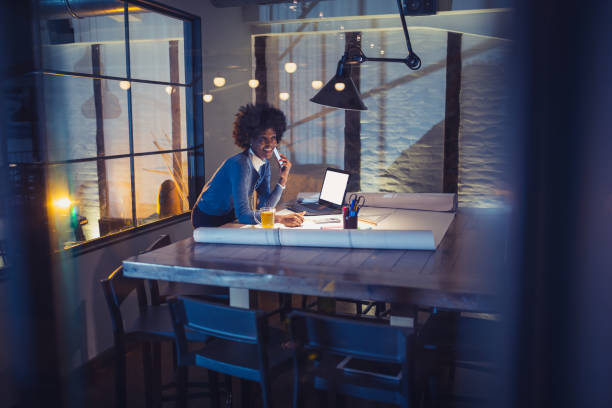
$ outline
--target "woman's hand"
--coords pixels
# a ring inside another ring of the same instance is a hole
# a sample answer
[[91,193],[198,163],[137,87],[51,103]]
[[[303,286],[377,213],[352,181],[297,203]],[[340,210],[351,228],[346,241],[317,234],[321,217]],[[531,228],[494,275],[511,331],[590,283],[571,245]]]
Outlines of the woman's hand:
[[275,223],[281,223],[288,227],[296,227],[301,226],[304,220],[304,216],[305,212],[299,213],[293,213],[285,215],[281,215],[275,214]]
[[279,183],[284,187],[286,185],[288,178],[289,173],[292,166],[292,164],[285,155],[281,153],[280,156],[281,156],[281,160],[279,162],[280,167],[281,167]]

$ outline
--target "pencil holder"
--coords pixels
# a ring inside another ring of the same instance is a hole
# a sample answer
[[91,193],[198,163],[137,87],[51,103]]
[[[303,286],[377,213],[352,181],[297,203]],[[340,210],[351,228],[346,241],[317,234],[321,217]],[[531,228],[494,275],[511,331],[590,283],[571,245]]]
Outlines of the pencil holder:
[[358,218],[357,215],[355,215],[351,216],[347,214],[343,214],[343,228],[346,229],[357,229],[358,222]]

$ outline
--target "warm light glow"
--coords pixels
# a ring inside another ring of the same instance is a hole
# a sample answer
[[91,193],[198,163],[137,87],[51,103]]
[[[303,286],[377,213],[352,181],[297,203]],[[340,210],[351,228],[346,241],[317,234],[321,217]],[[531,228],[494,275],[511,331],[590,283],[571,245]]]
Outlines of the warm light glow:
[[53,206],[57,208],[57,209],[61,209],[63,210],[67,209],[72,205],[72,201],[67,197],[61,197],[54,200],[53,201]]
[[248,81],[248,84],[250,88],[257,88],[259,85],[259,81],[256,79],[252,79]]
[[204,94],[203,97],[204,102],[209,103],[213,100],[213,95],[209,94]]
[[166,86],[165,90],[168,95],[172,94],[173,90],[173,87],[171,86]]
[[289,93],[285,92],[281,92],[279,95],[279,98],[284,101],[288,100],[289,98]]
[[384,50],[380,50],[380,55],[384,55],[385,53],[385,51]]
[[119,83],[119,87],[124,90],[126,90],[130,89],[131,85],[132,84],[128,81],[120,81]]
[[287,73],[294,73],[297,69],[297,64],[293,62],[287,62],[286,64],[285,62],[284,68]]
[[226,84],[226,80],[224,77],[218,76],[213,78],[213,84],[217,87],[221,87],[225,85]]
[[313,80],[311,84],[313,89],[319,89],[323,86],[323,82],[319,80]]
[[345,88],[345,84],[342,82],[336,82],[334,86],[337,91],[343,91]]

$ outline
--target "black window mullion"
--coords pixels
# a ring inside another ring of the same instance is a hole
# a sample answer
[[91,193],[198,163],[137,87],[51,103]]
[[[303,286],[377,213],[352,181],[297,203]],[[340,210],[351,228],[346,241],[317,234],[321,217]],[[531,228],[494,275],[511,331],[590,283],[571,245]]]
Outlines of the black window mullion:
[[[128,117],[129,141],[130,165],[130,178],[132,213],[132,226],[137,228],[136,209],[135,180],[134,148],[133,131],[132,95],[131,94],[132,90],[131,87],[127,91]],[[129,32],[129,26],[128,3],[124,2],[124,18],[125,40],[126,64],[126,75],[129,82],[131,79],[130,51]]]

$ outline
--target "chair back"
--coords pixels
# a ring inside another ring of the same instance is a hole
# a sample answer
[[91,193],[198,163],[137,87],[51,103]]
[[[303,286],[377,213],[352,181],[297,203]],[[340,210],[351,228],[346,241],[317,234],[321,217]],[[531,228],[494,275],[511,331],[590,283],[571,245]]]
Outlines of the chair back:
[[[144,250],[139,253],[141,254],[146,253],[166,246],[171,244],[171,240],[169,234],[162,234],[148,247]],[[163,301],[160,295],[160,291],[159,286],[157,280],[148,280],[149,291],[151,298],[151,303],[154,305],[160,305]]]
[[291,336],[296,343],[308,349],[314,349],[329,353],[391,363],[401,363],[408,360],[413,331],[409,329],[389,326],[385,324],[365,321],[358,318],[343,318],[298,311],[294,311],[290,315]]
[[[115,336],[124,334],[123,316],[122,318],[121,306],[127,297],[136,291],[139,311],[142,314],[148,306],[148,301],[145,288],[144,280],[139,278],[130,278],[123,275],[123,266],[120,266],[111,273],[107,278],[100,281],[102,287],[105,295],[106,302],[110,312],[113,329]],[[157,240],[144,251],[145,252],[170,244],[170,240],[169,235],[165,234],[160,236]],[[151,296],[153,300],[155,295],[152,292]]]
[[201,333],[210,336],[243,343],[257,344],[262,336],[261,320],[263,313],[259,311],[232,307],[183,297],[179,297],[176,301],[171,302],[170,306],[174,324],[179,340],[186,329]]

